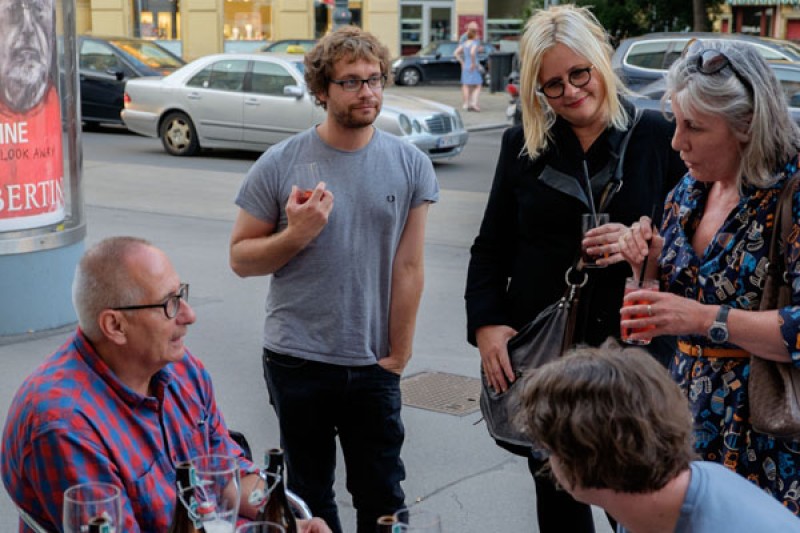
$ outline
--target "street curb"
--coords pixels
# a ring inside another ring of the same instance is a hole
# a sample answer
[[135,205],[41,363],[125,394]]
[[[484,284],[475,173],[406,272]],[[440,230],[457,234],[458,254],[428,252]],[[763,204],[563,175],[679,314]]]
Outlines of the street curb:
[[510,127],[511,125],[507,123],[499,123],[495,124],[489,124],[472,126],[466,128],[467,132],[477,132],[491,130],[500,129],[504,129]]

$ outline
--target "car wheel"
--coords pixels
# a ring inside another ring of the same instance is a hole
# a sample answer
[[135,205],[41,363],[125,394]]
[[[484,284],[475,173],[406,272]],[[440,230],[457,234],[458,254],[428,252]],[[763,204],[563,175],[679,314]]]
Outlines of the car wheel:
[[418,84],[421,80],[421,76],[420,71],[415,68],[411,67],[407,67],[400,72],[399,76],[399,80],[402,85],[410,86],[414,86]]
[[200,147],[197,137],[196,130],[191,120],[185,113],[179,112],[172,112],[163,121],[160,128],[160,135],[164,148],[169,154],[177,156],[190,156],[195,154],[199,151]]

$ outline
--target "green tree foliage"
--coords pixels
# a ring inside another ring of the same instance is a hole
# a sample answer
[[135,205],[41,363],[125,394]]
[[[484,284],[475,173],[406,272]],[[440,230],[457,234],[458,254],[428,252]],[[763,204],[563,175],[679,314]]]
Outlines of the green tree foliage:
[[[613,41],[650,32],[665,31],[696,31],[710,29],[710,17],[706,16],[701,20],[696,20],[692,13],[715,13],[723,0],[572,0],[575,5],[590,7],[611,36]],[[531,0],[524,9],[521,17],[525,20],[536,10],[553,3],[542,0]]]

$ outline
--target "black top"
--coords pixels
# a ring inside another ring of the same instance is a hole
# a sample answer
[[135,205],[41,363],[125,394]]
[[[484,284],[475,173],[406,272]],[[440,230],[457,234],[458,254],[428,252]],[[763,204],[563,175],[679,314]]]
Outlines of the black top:
[[[522,126],[509,128],[504,134],[494,180],[479,233],[472,247],[465,293],[468,341],[474,345],[476,328],[486,325],[508,325],[518,330],[547,306],[561,297],[566,289],[564,275],[580,250],[581,230],[581,214],[590,212],[585,196],[579,198],[568,191],[581,191],[576,185],[585,184],[583,161],[585,156],[590,175],[594,176],[611,163],[625,133],[610,127],[595,141],[585,155],[569,123],[559,118],[553,126],[554,141],[535,161],[520,153],[524,145]],[[670,146],[675,124],[664,119],[659,111],[644,111],[630,139],[623,165],[623,185],[606,209],[611,221],[630,225],[644,215],[649,215],[656,204],[656,219],[660,218],[665,196],[687,171],[678,155]],[[589,280],[581,295],[577,340],[597,346],[609,336],[619,337],[619,315],[624,289],[624,279],[632,273],[626,262],[605,268],[587,269]],[[541,177],[546,166],[559,172],[551,173],[547,184]],[[633,107],[625,101],[625,109],[632,115]],[[577,183],[567,183],[573,177]]]

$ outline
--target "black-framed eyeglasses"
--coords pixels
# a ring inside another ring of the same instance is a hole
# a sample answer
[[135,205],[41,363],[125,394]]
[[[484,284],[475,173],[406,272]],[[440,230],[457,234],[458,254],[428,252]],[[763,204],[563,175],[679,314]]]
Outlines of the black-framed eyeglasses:
[[181,300],[188,301],[189,293],[189,283],[181,283],[177,293],[167,298],[164,302],[156,304],[136,305],[111,308],[112,310],[121,311],[157,308],[162,308],[167,318],[171,319],[176,317],[181,305]]
[[387,82],[388,77],[385,75],[375,75],[365,79],[355,79],[357,78],[342,80],[330,80],[330,82],[339,85],[344,91],[351,92],[359,92],[365,83],[370,89],[375,90],[383,89]]
[[[567,79],[570,85],[576,88],[581,88],[585,86],[591,81],[592,77],[591,73],[595,66],[591,66],[575,69],[569,72]],[[545,95],[548,99],[556,99],[562,97],[565,92],[565,85],[561,79],[556,80],[552,80],[537,89],[538,92]]]
[[700,40],[694,39],[687,44],[684,50],[683,54],[687,59],[688,67],[704,75],[714,75],[720,72],[727,67],[748,92],[751,97],[754,93],[753,86],[738,70],[727,55],[717,49],[706,49]]

